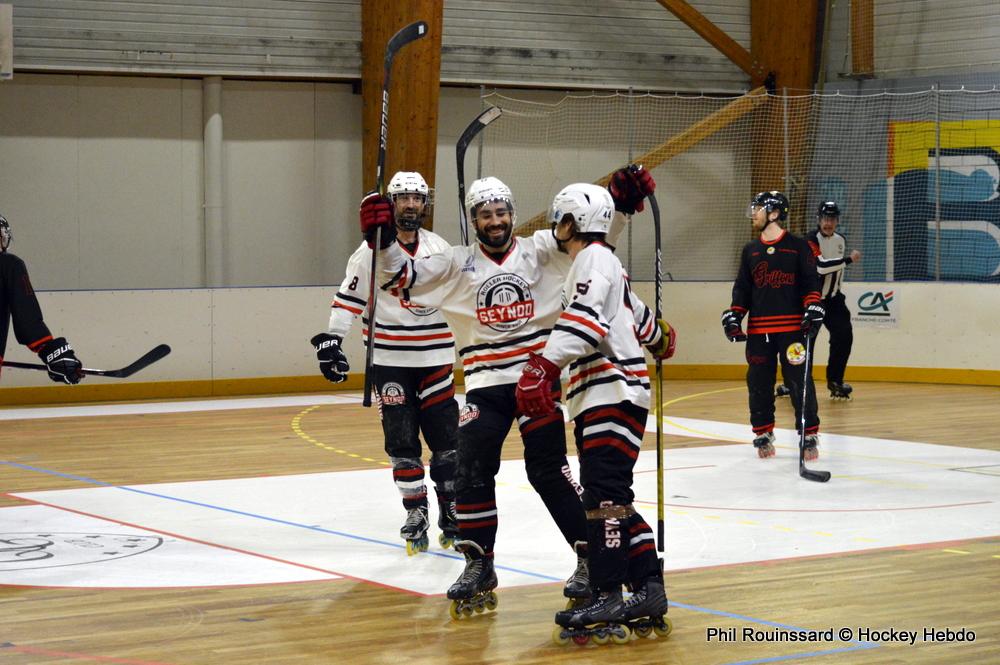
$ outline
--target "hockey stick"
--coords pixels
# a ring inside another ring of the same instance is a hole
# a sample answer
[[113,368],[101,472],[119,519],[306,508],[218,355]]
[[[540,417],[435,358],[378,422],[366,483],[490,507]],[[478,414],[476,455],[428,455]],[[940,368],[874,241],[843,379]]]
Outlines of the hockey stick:
[[463,245],[468,245],[468,222],[465,209],[465,178],[464,167],[467,148],[474,138],[488,125],[501,115],[502,109],[498,107],[490,106],[478,115],[465,129],[456,144],[457,175],[458,185],[460,235]]
[[[117,378],[126,378],[168,355],[172,350],[167,344],[160,344],[129,365],[120,369],[112,370],[107,370],[84,368],[80,370],[86,375],[96,375]],[[2,366],[9,367],[48,371],[47,365],[42,364],[24,363],[4,360]]]
[[[663,459],[662,401],[663,397],[662,372],[662,358],[656,358],[655,367],[655,392],[654,415],[656,422],[657,480],[657,548],[660,553],[665,551],[664,492]],[[661,235],[660,213],[657,200],[654,194],[648,194],[648,199],[654,222],[655,260],[655,325],[659,326],[659,321],[662,317],[661,292],[662,288]]]
[[[397,52],[408,44],[426,35],[427,31],[427,24],[421,20],[405,26],[393,35],[387,43],[384,60],[384,73],[383,80],[379,146],[376,176],[376,189],[380,195],[384,195],[384,172],[386,157],[388,126],[389,93],[392,63]],[[381,228],[376,228],[370,271],[368,330],[362,406],[371,407],[372,373],[376,308],[379,290],[376,286],[378,257],[381,245]]]
[[804,460],[805,434],[806,429],[805,418],[806,402],[809,382],[811,375],[812,345],[813,336],[806,332],[805,370],[803,376],[803,382],[802,401],[800,405],[800,428],[799,451],[799,475],[803,478],[817,482],[826,482],[830,480],[832,474],[828,471],[812,470],[806,468]]

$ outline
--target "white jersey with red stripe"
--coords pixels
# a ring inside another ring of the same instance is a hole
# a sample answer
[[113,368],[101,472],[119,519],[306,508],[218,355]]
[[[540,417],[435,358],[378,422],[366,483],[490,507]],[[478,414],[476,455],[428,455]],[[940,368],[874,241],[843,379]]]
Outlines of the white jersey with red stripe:
[[[385,366],[425,367],[454,364],[455,340],[439,309],[418,306],[383,291],[377,301],[376,324],[373,357],[374,364]],[[367,311],[372,251],[364,241],[349,259],[345,279],[333,299],[328,331],[342,337],[347,334],[355,318],[363,314],[363,340],[367,347],[368,323]],[[417,237],[417,245],[412,254],[397,241],[394,245],[403,256],[418,258],[428,257],[450,249],[449,243],[435,233],[420,228]]]
[[569,366],[569,378],[566,387],[565,400],[570,417],[574,418],[587,409],[624,402],[648,409],[650,402],[650,384],[643,346],[656,342],[661,333],[649,308],[632,293],[628,277],[620,261],[606,244],[596,242],[588,245],[577,254],[565,282],[562,301],[566,304],[555,324],[542,355],[560,367]]
[[467,390],[516,383],[531,352],[540,352],[561,309],[560,289],[570,265],[569,256],[559,251],[550,230],[542,230],[528,237],[515,237],[508,251],[501,257],[490,256],[479,243],[470,246],[455,246],[430,257],[408,257],[397,244],[383,251],[383,266],[385,281],[392,291],[424,306],[440,308],[458,341]]

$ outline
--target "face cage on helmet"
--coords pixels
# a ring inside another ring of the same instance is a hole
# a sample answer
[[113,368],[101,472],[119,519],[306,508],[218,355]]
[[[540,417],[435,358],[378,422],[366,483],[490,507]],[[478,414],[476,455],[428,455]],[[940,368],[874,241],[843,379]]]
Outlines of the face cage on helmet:
[[427,195],[417,191],[403,191],[394,193],[389,195],[395,208],[396,197],[409,194],[414,194],[422,197],[424,207],[417,219],[413,220],[402,218],[397,218],[396,223],[399,228],[405,231],[415,231],[421,228],[424,221],[430,216],[433,203],[432,200],[431,191],[430,189]]
[[495,198],[486,199],[475,204],[468,210],[469,220],[470,224],[475,228],[478,217],[478,212],[484,204],[502,202],[506,204],[508,212],[511,218],[512,227],[514,223],[514,208],[513,203],[510,199],[503,197],[493,197]]

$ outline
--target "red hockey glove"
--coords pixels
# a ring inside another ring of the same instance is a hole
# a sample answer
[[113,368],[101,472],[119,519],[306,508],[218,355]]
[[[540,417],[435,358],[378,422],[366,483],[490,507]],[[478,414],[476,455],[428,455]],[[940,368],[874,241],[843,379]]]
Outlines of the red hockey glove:
[[375,192],[370,192],[362,200],[359,213],[361,230],[369,248],[373,248],[377,230],[381,228],[381,244],[380,249],[384,249],[395,241],[396,233],[392,203],[390,199]]
[[722,314],[721,322],[727,339],[732,342],[745,342],[748,336],[741,330],[742,313],[732,309],[727,309]]
[[532,353],[523,369],[522,374],[517,384],[515,396],[518,411],[527,416],[533,418],[541,417],[553,413],[556,408],[552,395],[553,390],[552,383],[559,380],[560,372],[559,367],[542,356]]
[[608,188],[613,198],[616,210],[630,215],[644,210],[644,198],[655,191],[655,182],[650,173],[641,166],[631,165],[615,172],[612,176]]
[[670,358],[674,355],[675,351],[677,335],[676,329],[662,319],[658,319],[656,323],[660,333],[659,337],[654,343],[647,345],[647,349],[654,358],[660,360],[666,360]]

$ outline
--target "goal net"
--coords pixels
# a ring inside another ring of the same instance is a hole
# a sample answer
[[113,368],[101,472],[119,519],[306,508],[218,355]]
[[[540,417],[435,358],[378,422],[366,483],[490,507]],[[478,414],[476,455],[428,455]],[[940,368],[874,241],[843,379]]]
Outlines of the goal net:
[[[742,246],[752,237],[745,207],[757,190],[778,189],[787,193],[792,207],[788,227],[801,235],[813,229],[818,204],[835,199],[843,210],[839,231],[847,237],[849,249],[860,249],[863,260],[849,268],[848,279],[875,281],[918,280],[1000,281],[1000,92],[993,89],[847,95],[842,94],[770,95],[761,90],[735,97],[611,94],[570,95],[553,102],[519,99],[495,92],[484,96],[484,103],[501,107],[505,113],[483,133],[482,174],[497,176],[510,186],[516,198],[519,235],[546,227],[545,214],[554,194],[567,183],[579,181],[606,183],[608,174],[630,162],[643,163],[655,176],[661,216],[664,280],[732,280]],[[653,225],[648,210],[635,216],[626,237],[619,242],[619,254],[636,280],[654,279]]]

